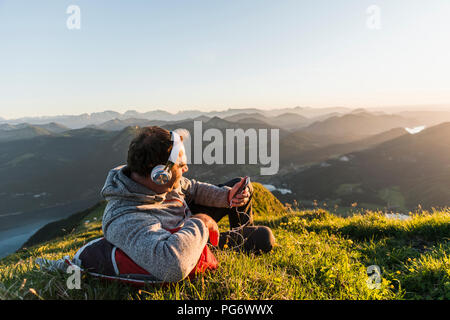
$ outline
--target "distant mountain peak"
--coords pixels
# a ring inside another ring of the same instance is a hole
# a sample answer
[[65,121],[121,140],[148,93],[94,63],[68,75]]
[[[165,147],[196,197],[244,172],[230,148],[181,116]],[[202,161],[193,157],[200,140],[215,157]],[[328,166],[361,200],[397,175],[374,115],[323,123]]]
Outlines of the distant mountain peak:
[[367,109],[362,108],[358,108],[353,110],[350,112],[354,114],[363,113],[371,113],[366,110]]

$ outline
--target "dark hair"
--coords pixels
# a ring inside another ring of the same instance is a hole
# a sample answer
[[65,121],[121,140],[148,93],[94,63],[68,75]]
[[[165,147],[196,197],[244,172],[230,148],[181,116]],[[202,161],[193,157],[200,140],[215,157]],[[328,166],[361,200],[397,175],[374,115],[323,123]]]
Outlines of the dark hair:
[[130,171],[146,177],[150,174],[152,169],[157,165],[167,163],[172,147],[171,135],[168,130],[155,126],[151,126],[149,127],[145,127],[141,129],[136,137],[131,141],[128,152],[127,165]]

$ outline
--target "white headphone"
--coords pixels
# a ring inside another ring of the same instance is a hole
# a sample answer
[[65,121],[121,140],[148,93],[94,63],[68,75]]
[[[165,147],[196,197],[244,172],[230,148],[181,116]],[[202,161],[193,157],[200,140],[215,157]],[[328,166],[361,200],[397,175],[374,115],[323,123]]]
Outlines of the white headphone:
[[159,185],[165,184],[169,182],[172,176],[170,169],[177,161],[180,151],[183,150],[183,154],[185,158],[185,151],[184,146],[179,134],[173,131],[171,133],[171,141],[173,141],[173,146],[167,162],[165,165],[160,164],[160,165],[155,166],[152,170],[150,177],[153,182]]

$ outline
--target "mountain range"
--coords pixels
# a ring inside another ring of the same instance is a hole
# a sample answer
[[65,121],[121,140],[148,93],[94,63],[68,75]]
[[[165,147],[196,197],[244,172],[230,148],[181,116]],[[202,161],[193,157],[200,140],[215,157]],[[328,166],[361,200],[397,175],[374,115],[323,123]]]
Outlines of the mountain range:
[[[426,208],[437,207],[447,207],[450,203],[450,128],[450,123],[446,122],[424,130],[416,134],[403,134],[396,129],[385,134],[392,135],[393,138],[360,151],[356,146],[352,152],[317,163],[305,168],[277,177],[277,180],[292,188],[292,193],[288,196],[293,199],[312,199],[348,207],[354,203],[359,203],[361,207],[371,208],[375,205],[380,208],[404,211],[411,210],[419,205]],[[378,142],[376,135],[372,141]]]
[[[74,129],[80,128],[91,125],[99,125],[108,121],[113,120],[142,119],[156,121],[166,121],[171,122],[197,118],[204,116],[208,118],[217,117],[223,118],[232,117],[239,114],[256,116],[255,114],[261,115],[273,122],[273,118],[284,114],[297,115],[309,119],[308,124],[318,121],[321,121],[334,116],[338,117],[350,113],[362,113],[366,112],[375,115],[384,115],[388,114],[397,115],[407,119],[419,121],[422,125],[431,126],[450,120],[450,112],[447,107],[438,109],[434,106],[411,107],[405,108],[397,107],[364,109],[362,108],[356,109],[344,107],[332,107],[322,108],[302,107],[298,106],[293,108],[284,108],[268,110],[255,108],[246,108],[240,109],[232,108],[225,110],[217,111],[184,110],[176,113],[172,113],[165,110],[154,110],[146,112],[140,112],[133,110],[129,110],[123,113],[109,110],[101,112],[95,112],[90,114],[49,116],[33,117],[25,117],[14,119],[5,119],[0,117],[0,128],[5,124],[16,124],[27,123],[36,125],[54,122],[69,128]],[[300,120],[298,123],[302,125],[304,121]],[[237,115],[237,119],[241,118]]]
[[39,125],[35,124],[22,123],[14,125],[7,123],[0,124],[0,142],[12,141],[32,138],[40,136],[45,136],[55,134],[60,134],[70,129],[66,127],[57,123],[51,122],[52,123],[43,124]]
[[315,122],[303,129],[306,132],[314,134],[331,135],[344,139],[358,140],[359,139],[384,132],[399,127],[412,127],[419,126],[423,123],[418,120],[390,114],[374,114],[364,111],[354,112],[339,116],[333,116],[321,121]]
[[[279,170],[275,176],[261,176],[260,165],[240,164],[231,165],[213,164],[190,164],[187,176],[214,183],[219,183],[236,176],[250,175],[253,180],[291,191],[283,194],[274,191],[283,202],[297,200],[307,207],[315,200],[346,207],[355,202],[366,207],[407,211],[420,204],[424,206],[448,205],[450,182],[448,151],[449,123],[442,123],[428,128],[416,134],[409,134],[404,128],[422,125],[421,119],[364,110],[348,110],[337,116],[342,109],[319,110],[314,113],[307,108],[292,108],[287,110],[266,111],[249,109],[231,109],[221,113],[222,117],[207,113],[189,111],[181,113],[188,118],[179,120],[151,120],[139,118],[143,115],[130,111],[126,113],[130,118],[120,120],[114,112],[106,112],[102,115],[115,118],[96,124],[88,124],[81,128],[74,129],[59,123],[0,123],[0,199],[2,203],[0,217],[7,216],[11,223],[17,220],[16,213],[25,213],[58,205],[87,200],[97,201],[107,173],[111,168],[125,163],[129,143],[141,126],[158,125],[171,130],[183,127],[193,133],[194,121],[202,121],[203,131],[214,128],[224,133],[228,129],[280,129]],[[98,121],[105,119],[98,114],[91,117]],[[167,116],[167,112],[159,111],[159,117]],[[153,111],[145,115],[157,114]],[[245,150],[250,150],[247,142]]]
[[89,114],[52,116],[34,117],[27,117],[15,119],[5,120],[0,119],[0,123],[16,124],[20,123],[41,124],[45,124],[51,122],[55,122],[73,129],[80,128],[91,125],[98,125],[111,120],[124,120],[133,118],[138,119],[166,121],[171,122],[197,118],[203,116],[210,118],[215,117],[225,118],[239,114],[245,113],[249,114],[258,113],[268,117],[272,117],[287,113],[293,113],[301,115],[305,117],[312,118],[329,114],[336,113],[343,114],[351,111],[351,109],[342,107],[322,108],[296,107],[294,108],[288,108],[269,110],[264,110],[255,108],[237,109],[230,109],[223,111],[210,111],[186,110],[175,113],[171,113],[163,110],[157,110],[141,113],[134,110],[130,110],[123,113],[112,111],[97,112]]

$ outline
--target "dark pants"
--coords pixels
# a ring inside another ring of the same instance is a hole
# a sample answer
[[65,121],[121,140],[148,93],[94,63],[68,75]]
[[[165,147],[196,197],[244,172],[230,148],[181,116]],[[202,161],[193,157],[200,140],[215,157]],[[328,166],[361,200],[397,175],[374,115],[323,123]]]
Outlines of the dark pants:
[[[240,207],[226,208],[221,208],[198,205],[190,202],[189,207],[193,214],[202,213],[209,215],[218,223],[224,217],[228,215],[230,227],[230,231],[220,233],[219,244],[219,248],[224,248],[226,244],[227,247],[237,249],[243,249],[243,251],[256,253],[263,252],[269,252],[272,248],[275,240],[270,228],[263,226],[254,226],[253,219],[252,203],[253,187],[250,182],[249,187],[251,195],[249,200],[246,205]],[[233,187],[242,178],[235,178],[225,183],[217,185],[220,187],[224,186]]]

